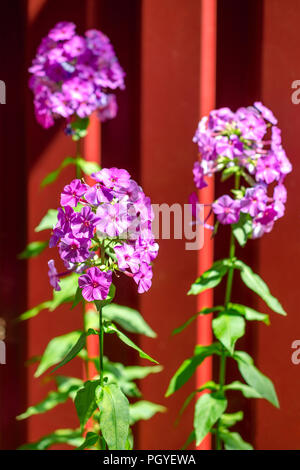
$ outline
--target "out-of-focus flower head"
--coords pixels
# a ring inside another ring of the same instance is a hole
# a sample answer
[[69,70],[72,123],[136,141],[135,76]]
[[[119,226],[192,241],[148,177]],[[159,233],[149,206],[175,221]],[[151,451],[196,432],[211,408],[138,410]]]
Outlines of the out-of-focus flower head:
[[221,224],[235,224],[239,222],[241,215],[251,221],[252,227],[252,237],[256,238],[271,231],[275,221],[284,215],[287,196],[286,189],[283,183],[286,175],[292,171],[292,166],[281,143],[281,131],[277,126],[277,120],[272,111],[259,102],[255,102],[253,106],[241,108],[234,112],[227,108],[221,108],[210,112],[209,116],[201,118],[193,140],[198,145],[199,159],[195,162],[193,170],[194,181],[197,188],[201,189],[207,186],[206,178],[221,171],[223,179],[235,175],[240,184],[232,191],[232,195],[223,195],[212,203],[212,210]]
[[42,41],[38,49],[29,71],[32,75],[29,81],[29,85],[34,94],[34,103],[36,119],[45,129],[52,126],[55,120],[62,117],[66,119],[68,124],[67,130],[71,135],[72,131],[71,123],[77,119],[86,119],[96,110],[101,121],[105,121],[114,118],[117,112],[116,96],[111,92],[117,88],[124,89],[124,78],[125,74],[119,63],[108,37],[98,30],[87,30],[83,36],[76,34],[76,25],[69,22],[59,22],[54,27]]

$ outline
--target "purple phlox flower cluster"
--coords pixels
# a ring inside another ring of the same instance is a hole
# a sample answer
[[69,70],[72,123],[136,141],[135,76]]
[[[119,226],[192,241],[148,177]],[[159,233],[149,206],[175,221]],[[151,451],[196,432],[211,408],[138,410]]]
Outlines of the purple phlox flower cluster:
[[[150,200],[144,193],[141,187],[134,181],[126,170],[115,168],[105,168],[91,176],[96,181],[93,186],[87,185],[84,181],[76,179],[64,187],[60,198],[61,206],[58,210],[57,223],[54,228],[49,243],[50,247],[58,246],[60,256],[68,270],[83,273],[79,278],[79,285],[82,289],[83,297],[88,301],[105,299],[112,281],[112,272],[117,271],[122,272],[133,278],[138,286],[138,292],[143,293],[151,287],[152,279],[152,264],[158,253],[158,245],[155,241],[152,231],[153,213]],[[55,289],[59,288],[59,276],[51,259],[49,263],[49,275],[51,284]]]
[[59,22],[42,41],[38,49],[29,71],[32,75],[28,83],[34,94],[34,104],[37,121],[45,128],[49,128],[54,124],[54,120],[60,117],[70,120],[74,117],[86,118],[97,110],[100,120],[104,121],[115,117],[117,112],[116,96],[111,92],[117,88],[124,89],[124,72],[119,63],[108,37],[98,30],[87,30],[83,36],[76,34],[75,24],[68,22]]
[[252,222],[252,237],[257,238],[272,230],[275,221],[284,215],[287,192],[283,183],[286,175],[292,171],[292,166],[282,145],[281,132],[277,125],[277,120],[271,110],[267,108],[260,102],[255,102],[253,106],[240,108],[235,113],[228,108],[222,108],[212,111],[200,121],[193,140],[198,146],[200,159],[194,163],[193,174],[196,188],[201,189],[208,185],[205,177],[213,175],[218,172],[225,172],[224,175],[234,174],[238,176],[241,186],[238,191],[233,191],[233,195],[224,195],[218,198],[212,205],[212,209],[218,221],[222,224],[236,224],[240,219],[241,214],[248,214]]

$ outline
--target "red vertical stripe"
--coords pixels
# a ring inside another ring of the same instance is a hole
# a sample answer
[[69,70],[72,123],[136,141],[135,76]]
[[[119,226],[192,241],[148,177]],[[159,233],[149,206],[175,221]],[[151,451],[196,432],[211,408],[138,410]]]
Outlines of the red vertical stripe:
[[[215,105],[216,69],[216,13],[217,5],[216,0],[202,0],[201,5],[200,60],[200,118],[208,113]],[[210,267],[213,261],[213,242],[211,238],[211,232],[205,229],[204,240],[204,245],[198,254],[198,274],[201,274]],[[209,344],[212,342],[211,319],[211,315],[198,318],[197,327],[197,338],[198,344]],[[212,359],[208,358],[201,367],[197,370],[197,388],[201,386],[207,381],[212,379]],[[214,195],[214,182],[210,179],[207,187],[199,192],[200,204],[209,204],[213,201]],[[198,311],[205,307],[213,306],[213,293],[210,289],[198,296],[197,305]],[[211,448],[211,437],[209,434],[200,447],[203,451]]]

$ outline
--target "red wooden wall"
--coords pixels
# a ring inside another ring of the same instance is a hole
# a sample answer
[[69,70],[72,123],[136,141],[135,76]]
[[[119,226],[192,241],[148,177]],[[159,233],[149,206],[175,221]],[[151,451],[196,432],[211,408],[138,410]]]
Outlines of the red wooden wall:
[[[41,379],[33,379],[34,366],[24,367],[24,359],[41,353],[51,337],[81,326],[81,312],[62,307],[54,313],[44,312],[26,324],[16,325],[11,321],[22,311],[46,299],[51,293],[48,283],[46,264],[50,252],[27,263],[15,260],[27,240],[39,239],[32,231],[48,208],[57,206],[59,190],[73,175],[72,169],[65,171],[57,183],[42,190],[38,189],[41,179],[67,155],[75,153],[74,144],[63,135],[61,125],[45,132],[34,120],[31,94],[27,87],[27,69],[40,40],[56,22],[64,19],[74,21],[82,33],[88,26],[100,27],[112,40],[121,63],[127,72],[126,91],[118,94],[119,112],[116,119],[103,125],[101,132],[101,157],[103,165],[126,167],[142,184],[154,203],[186,203],[193,186],[191,170],[197,151],[191,140],[201,114],[216,99],[216,105],[238,107],[260,99],[273,109],[279,120],[286,148],[294,166],[294,172],[287,180],[289,195],[286,217],[278,222],[273,232],[259,242],[252,242],[239,254],[260,273],[283,303],[290,316],[286,318],[272,316],[271,327],[251,325],[243,344],[264,372],[274,380],[281,404],[280,412],[264,402],[248,402],[233,395],[235,409],[245,409],[245,421],[239,430],[260,449],[296,449],[300,440],[298,422],[300,417],[298,369],[291,361],[291,344],[300,328],[297,307],[297,266],[299,230],[297,183],[300,177],[296,164],[299,108],[291,102],[291,82],[300,78],[297,42],[300,3],[296,0],[250,0],[241,2],[237,0],[190,0],[50,0],[6,1],[0,20],[0,79],[7,83],[7,104],[0,107],[1,202],[0,277],[1,315],[7,322],[7,365],[0,365],[0,448],[14,448],[27,440],[32,440],[59,427],[75,427],[77,423],[72,404],[60,406],[46,415],[31,418],[27,424],[16,422],[14,416],[42,398],[51,387]],[[139,308],[158,334],[158,340],[139,339],[141,346],[158,358],[165,368],[161,374],[151,376],[141,384],[145,398],[165,404],[169,411],[140,424],[136,433],[137,447],[144,449],[175,449],[181,446],[192,426],[192,406],[176,429],[173,424],[183,400],[196,385],[196,378],[173,397],[166,400],[163,396],[170,377],[183,358],[191,354],[200,334],[193,327],[177,338],[171,338],[171,330],[196,311],[196,299],[186,297],[187,288],[211,253],[206,245],[198,260],[195,252],[186,252],[183,240],[160,240],[160,255],[155,263],[153,287],[148,293],[138,297],[134,286],[128,288],[127,279],[118,286],[118,301]],[[264,309],[240,284],[236,284],[236,299]],[[227,255],[226,233],[215,244],[215,258]],[[81,364],[76,360],[66,367],[66,373],[81,374]],[[118,359],[119,351],[112,341],[109,346],[112,359]],[[122,357],[131,364],[137,356],[128,349]],[[207,21],[216,26],[205,36]],[[234,378],[236,370],[230,366],[228,376]],[[201,324],[200,333],[206,335],[208,330]],[[224,294],[217,289],[216,298]],[[204,14],[211,18],[203,23]],[[212,45],[216,36],[216,51]],[[212,49],[208,55],[208,40]],[[217,182],[216,195],[221,190]]]

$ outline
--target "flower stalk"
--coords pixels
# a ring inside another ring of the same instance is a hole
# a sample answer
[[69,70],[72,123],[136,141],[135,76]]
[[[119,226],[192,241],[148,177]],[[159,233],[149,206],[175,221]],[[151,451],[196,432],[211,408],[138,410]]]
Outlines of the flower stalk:
[[[224,305],[204,308],[197,315],[213,314],[212,327],[215,341],[210,345],[197,345],[193,357],[184,361],[171,380],[166,395],[170,395],[180,388],[191,376],[206,358],[213,355],[219,362],[219,378],[218,383],[211,381],[201,385],[200,391],[204,391],[197,400],[195,408],[194,428],[186,443],[194,442],[198,447],[208,433],[214,434],[216,450],[249,450],[253,448],[249,443],[245,442],[239,434],[231,431],[231,427],[243,418],[243,412],[230,413],[226,412],[228,405],[227,390],[234,390],[241,393],[247,398],[264,398],[275,406],[279,407],[276,391],[270,379],[263,374],[255,367],[253,359],[244,351],[236,351],[236,343],[245,333],[246,321],[262,321],[269,325],[269,316],[250,307],[232,302],[232,295],[234,271],[239,273],[244,284],[261,297],[274,312],[283,315],[287,315],[280,303],[271,293],[265,282],[242,261],[235,258],[236,243],[244,247],[249,238],[258,238],[272,230],[274,223],[284,215],[287,192],[283,183],[285,176],[293,169],[281,144],[281,132],[277,125],[277,120],[271,111],[259,102],[255,102],[252,107],[238,109],[234,114],[228,107],[211,111],[208,117],[202,117],[193,141],[198,144],[200,159],[195,162],[193,170],[194,181],[198,190],[207,186],[206,176],[211,176],[217,172],[222,172],[221,181],[234,177],[234,184],[230,194],[225,194],[212,203],[212,210],[218,220],[212,229],[214,237],[222,225],[230,225],[229,257],[218,261],[194,281],[187,295],[200,295],[203,291],[213,288],[226,279]],[[226,367],[228,359],[236,361],[240,373],[245,382],[236,381],[231,384],[226,384]],[[178,333],[190,325],[197,316],[196,314],[173,332]],[[189,199],[195,203],[197,195],[191,195]],[[194,213],[196,223],[204,224]],[[185,402],[190,403],[193,393]]]

